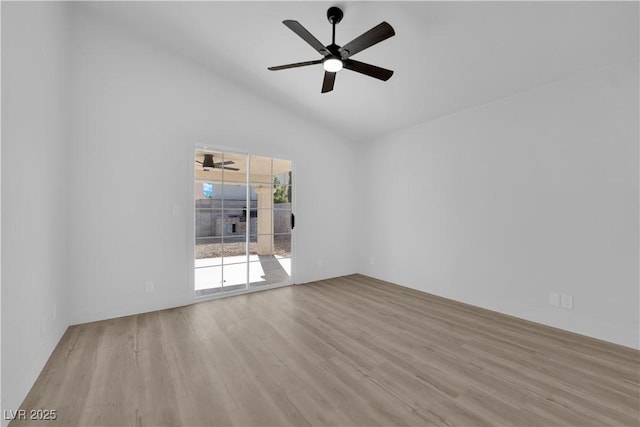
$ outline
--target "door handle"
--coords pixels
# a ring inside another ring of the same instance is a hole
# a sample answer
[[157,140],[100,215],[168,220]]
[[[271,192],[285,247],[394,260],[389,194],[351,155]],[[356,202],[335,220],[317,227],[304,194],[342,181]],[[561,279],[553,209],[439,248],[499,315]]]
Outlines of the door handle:
[[292,230],[295,226],[295,214],[293,213],[291,213],[291,228]]

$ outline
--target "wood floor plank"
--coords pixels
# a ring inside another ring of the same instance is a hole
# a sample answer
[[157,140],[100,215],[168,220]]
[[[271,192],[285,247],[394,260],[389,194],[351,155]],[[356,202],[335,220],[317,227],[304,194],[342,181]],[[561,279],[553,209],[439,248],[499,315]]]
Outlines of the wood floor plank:
[[21,409],[56,409],[58,418],[52,421],[12,420],[11,426],[419,426],[640,426],[640,352],[630,349],[449,300],[360,275],[349,276],[205,302],[183,307],[69,327],[22,405]]

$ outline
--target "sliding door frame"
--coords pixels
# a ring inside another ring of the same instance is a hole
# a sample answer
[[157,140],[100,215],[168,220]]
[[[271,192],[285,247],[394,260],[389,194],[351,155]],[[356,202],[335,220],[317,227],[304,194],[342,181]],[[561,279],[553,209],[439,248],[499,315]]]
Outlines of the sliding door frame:
[[[189,201],[187,210],[188,258],[187,289],[196,302],[267,290],[288,286],[295,284],[296,257],[295,252],[296,248],[295,229],[291,228],[291,252],[290,257],[291,267],[289,279],[284,282],[270,285],[263,285],[252,288],[249,284],[249,270],[250,266],[249,257],[250,253],[249,248],[250,233],[248,223],[245,235],[245,245],[247,260],[247,282],[244,289],[215,293],[199,296],[195,292],[195,238],[196,231],[195,188],[195,169],[196,151],[199,150],[247,156],[246,198],[248,204],[250,197],[250,190],[251,186],[250,173],[251,169],[250,164],[252,156],[268,157],[272,159],[285,159],[291,162],[291,213],[295,215],[296,189],[296,184],[295,160],[276,155],[252,152],[235,148],[197,142],[188,145],[190,149],[189,157],[190,161],[189,174]],[[248,221],[250,209],[247,204]],[[222,273],[224,278],[224,266]]]

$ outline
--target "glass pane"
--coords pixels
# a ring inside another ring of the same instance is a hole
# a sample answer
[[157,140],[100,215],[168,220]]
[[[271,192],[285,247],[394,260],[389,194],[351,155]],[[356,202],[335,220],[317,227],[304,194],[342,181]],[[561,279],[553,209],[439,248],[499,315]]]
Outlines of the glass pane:
[[277,258],[277,261],[284,273],[283,272],[284,278],[283,276],[282,280],[286,280],[290,279],[291,275],[291,258]]
[[[242,262],[246,262],[246,235],[247,231],[246,204],[245,200],[227,200],[225,197],[225,208],[219,222],[219,226],[222,233],[224,242],[223,244],[224,264],[230,264]],[[242,186],[245,190],[247,186]]]
[[220,161],[216,162],[214,166],[222,170],[222,175],[224,183],[231,182],[237,182],[244,183],[246,182],[247,166],[247,161],[246,163],[247,156],[243,154],[235,154],[225,153]]
[[244,216],[244,209],[234,210],[229,210],[225,209],[221,218],[219,218],[217,225],[225,238],[225,242],[236,241],[245,241],[246,231],[246,222]]
[[246,243],[244,239],[235,241],[227,241],[226,237],[223,246],[223,252],[224,256],[223,260],[223,264],[233,264],[247,262]]
[[246,223],[245,225],[249,230],[249,234],[257,234],[257,223],[258,211],[255,207],[255,204],[251,204],[252,208],[248,210],[244,209],[242,213],[241,221]]
[[273,235],[254,235],[250,237],[249,253],[252,261],[256,260],[254,256],[259,255],[272,255],[274,252],[273,239]]
[[224,216],[232,216],[244,219],[246,216],[246,204],[245,200],[228,200],[230,201],[225,200],[224,209]]
[[229,207],[233,208],[246,206],[246,194],[247,186],[243,184],[237,183],[229,183],[225,182],[221,187],[221,196],[224,200],[224,207],[225,209]]
[[265,157],[255,156],[251,156],[251,164],[250,179],[249,177],[251,183],[269,183],[269,184],[273,182],[272,175],[272,163],[271,158]]
[[[247,186],[240,184],[223,184],[223,195],[224,199],[223,204],[224,208],[222,216],[218,220],[216,227],[216,232],[225,237],[225,241],[231,241],[244,240],[246,233],[246,206],[247,208],[246,196]],[[227,239],[234,236],[237,239]]]
[[291,210],[273,210],[273,225],[274,233],[276,234],[291,233]]
[[250,201],[253,207],[261,209],[273,209],[274,186],[270,184],[252,184],[250,187]]
[[[202,182],[217,183],[222,182],[222,169],[215,167],[216,163],[221,162],[223,158],[223,154],[218,152],[214,152],[203,150],[196,150],[195,162],[195,175],[196,183]],[[196,192],[196,198],[198,198],[198,192]]]
[[292,162],[287,160],[273,159],[273,168],[272,172],[275,181],[276,177],[280,184],[284,184],[287,185],[291,184],[292,178]]
[[251,286],[256,286],[276,284],[284,282],[290,279],[291,265],[290,259],[281,258],[277,258],[273,256],[261,256],[259,261],[249,263],[249,280]]
[[195,268],[198,269],[206,267],[217,267],[222,265],[222,262],[224,258],[220,257],[214,257],[210,258],[206,258],[196,259],[195,262]]
[[222,267],[216,266],[217,267],[195,268],[195,289],[196,291],[204,289],[216,288],[220,288],[222,285]]
[[207,181],[196,181],[195,183],[194,196],[196,205],[196,208],[221,208],[217,204],[210,201],[214,200],[221,201],[221,191],[219,187],[215,182]]
[[249,238],[249,261],[256,261],[258,260],[257,255],[257,236],[255,235],[250,235]]
[[276,234],[274,237],[274,243],[273,241],[274,246],[273,251],[276,256],[280,257],[291,258],[291,234],[279,234],[281,235]]
[[257,227],[256,233],[257,235],[266,234],[273,234],[274,211],[270,209],[257,209],[257,219],[256,223]]
[[245,285],[247,281],[247,263],[240,263],[242,264],[226,265],[224,267],[224,287],[227,287],[241,285]]
[[197,237],[196,240],[196,245],[205,245],[213,243],[222,243],[223,237],[221,236],[216,236],[210,237],[212,236],[209,236],[205,237]]
[[291,186],[282,184],[274,184],[273,197],[274,209],[291,209],[292,191]]
[[260,262],[249,262],[249,282],[250,286],[258,286],[267,284],[266,281],[265,273]]
[[222,210],[216,209],[195,209],[195,233],[197,239],[209,237],[222,236],[222,233],[217,231],[216,225],[222,216]]
[[221,265],[223,253],[222,250],[222,238],[196,238],[195,253],[195,267],[197,268],[207,266]]
[[222,184],[208,181],[200,181],[195,183],[195,205],[196,209],[222,209]]

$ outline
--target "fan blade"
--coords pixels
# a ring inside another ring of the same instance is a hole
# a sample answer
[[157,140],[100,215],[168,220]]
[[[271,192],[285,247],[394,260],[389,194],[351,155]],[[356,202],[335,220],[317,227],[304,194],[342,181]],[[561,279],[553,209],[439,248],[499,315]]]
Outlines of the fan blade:
[[346,55],[343,57],[347,58],[392,36],[396,34],[391,25],[386,22],[382,22],[382,23],[364,33],[341,48],[341,50]]
[[203,164],[203,162],[197,160],[194,162],[201,164]]
[[325,46],[298,22],[294,20],[286,20],[282,23],[289,28],[310,45],[322,55],[329,54]]
[[322,93],[325,93],[333,90],[336,74],[335,72],[331,72],[325,71],[321,94]]
[[381,80],[386,81],[393,75],[393,71],[365,63],[357,61],[350,59],[346,59],[343,64],[344,68],[364,74]]
[[224,167],[222,167],[222,169],[227,170],[235,171],[239,171],[241,169],[236,168]]
[[233,164],[236,162],[232,161],[225,161],[223,162],[218,162],[214,163],[214,167],[218,167],[226,165]]
[[284,65],[278,66],[268,67],[269,70],[273,71],[286,69],[300,67],[311,65],[319,64],[322,63],[322,60],[312,60],[314,61],[310,61],[295,63]]

